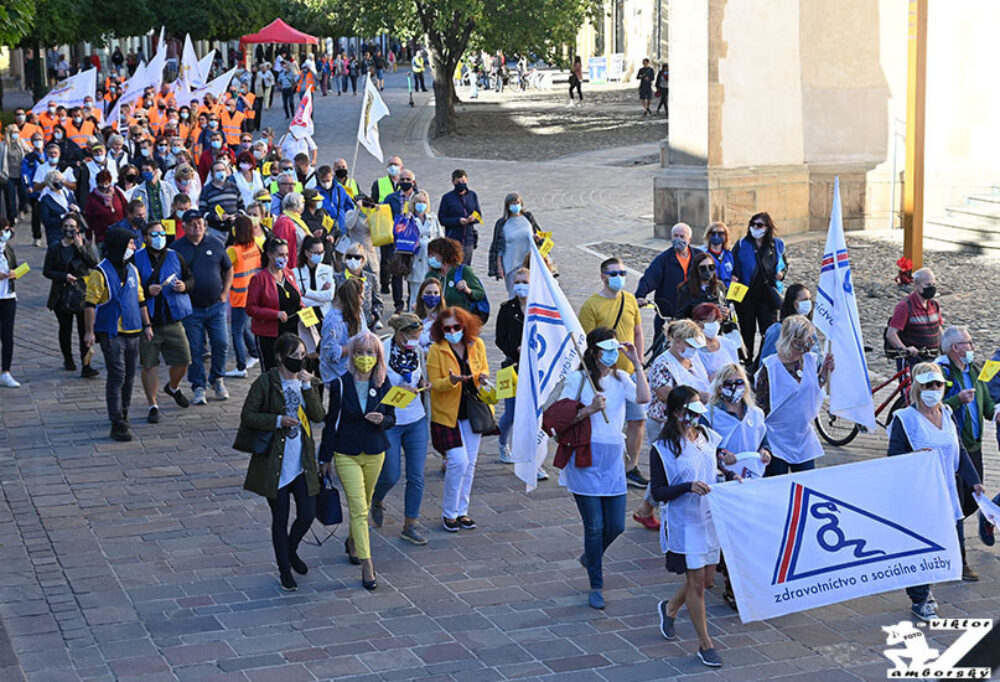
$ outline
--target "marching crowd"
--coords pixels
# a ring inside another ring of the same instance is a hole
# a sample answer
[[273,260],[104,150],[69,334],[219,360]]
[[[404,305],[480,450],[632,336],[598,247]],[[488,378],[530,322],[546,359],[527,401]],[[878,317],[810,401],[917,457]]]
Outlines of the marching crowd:
[[[44,276],[52,282],[47,304],[56,316],[64,369],[94,378],[93,348],[103,351],[110,437],[131,441],[131,395],[137,366],[147,402],[146,422],[160,422],[158,364],[169,368],[162,392],[181,408],[229,398],[225,380],[245,378],[260,365],[246,398],[234,447],[251,455],[244,488],[266,497],[272,512],[272,539],[282,588],[293,591],[308,568],[297,550],[315,516],[315,498],[335,471],[348,502],[350,532],[344,549],[369,591],[378,588],[368,525],[383,526],[386,500],[399,479],[405,479],[402,539],[420,546],[428,542],[420,522],[428,446],[443,456],[442,529],[455,534],[475,529],[470,503],[482,438],[499,434],[500,461],[509,462],[515,398],[507,397],[498,423],[493,375],[481,331],[492,315],[487,293],[471,262],[486,221],[467,172],[456,168],[436,212],[415,171],[394,155],[366,194],[343,159],[317,167],[317,147],[310,137],[258,135],[248,86],[236,81],[224,97],[179,106],[164,92],[149,92],[126,112],[130,124],[124,136],[104,129],[92,103],[66,111],[55,105],[36,119],[19,110],[0,151],[8,175],[7,216],[0,224],[0,385],[10,388],[18,261],[10,242],[15,220],[29,210],[36,247],[46,240]],[[836,361],[820,350],[808,288],[787,281],[789,256],[770,215],[759,212],[739,235],[720,222],[708,224],[699,248],[688,224],[674,225],[671,246],[655,259],[629,293],[627,264],[610,257],[593,274],[595,291],[578,310],[586,341],[581,369],[571,374],[545,416],[561,443],[555,463],[581,514],[590,606],[604,609],[602,556],[625,526],[628,485],[645,491],[632,519],[660,534],[667,570],[685,576],[682,586],[658,607],[663,637],[675,639],[674,622],[685,603],[699,639],[698,656],[708,666],[722,665],[707,629],[704,592],[726,568],[705,498],[741,453],[757,453],[766,477],[813,469],[823,450],[813,424]],[[997,418],[1000,384],[979,381],[973,341],[966,327],[944,325],[931,270],[916,271],[914,292],[898,305],[888,325],[887,343],[912,359],[912,391],[890,425],[890,456],[926,447],[956,474],[949,489],[964,553],[961,521],[976,510],[971,491],[982,492],[982,443],[986,422]],[[489,242],[487,275],[504,282],[508,298],[494,311],[502,368],[517,367],[531,279],[530,253],[547,238],[519,193],[506,194]],[[936,602],[927,586],[907,590],[918,618],[933,618]],[[649,304],[657,311],[648,353],[640,310]],[[644,439],[651,443],[648,479],[639,468]],[[726,296],[733,282],[747,289],[738,303]],[[980,520],[980,537],[992,545],[992,529]],[[723,598],[737,608],[728,576]],[[978,579],[966,563],[963,579]],[[18,205],[18,186],[30,201]],[[929,352],[935,362],[915,362]]]

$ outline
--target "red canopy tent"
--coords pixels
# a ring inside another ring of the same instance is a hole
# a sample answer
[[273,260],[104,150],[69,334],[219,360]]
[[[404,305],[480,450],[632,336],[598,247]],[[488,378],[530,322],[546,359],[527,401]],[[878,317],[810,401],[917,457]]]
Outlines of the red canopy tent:
[[318,38],[295,29],[282,20],[278,18],[256,33],[246,35],[240,38],[240,46],[242,50],[245,44],[258,43],[299,44],[318,44]]

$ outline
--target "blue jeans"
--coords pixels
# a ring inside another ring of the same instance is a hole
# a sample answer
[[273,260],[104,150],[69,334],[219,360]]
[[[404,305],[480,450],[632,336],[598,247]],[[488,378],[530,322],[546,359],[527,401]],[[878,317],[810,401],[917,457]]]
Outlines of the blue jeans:
[[780,458],[773,456],[770,462],[766,467],[764,475],[768,477],[787,474],[789,471],[793,472],[807,471],[815,469],[815,459],[795,464],[788,463]]
[[380,474],[373,495],[373,503],[381,503],[392,488],[399,480],[401,473],[401,449],[405,450],[406,470],[406,480],[404,498],[404,511],[406,519],[418,519],[424,487],[424,471],[429,437],[428,420],[425,416],[416,422],[401,426],[394,426],[386,431],[389,444]]
[[[913,604],[921,604],[929,598],[931,590],[931,585],[925,584],[905,588],[906,593]],[[964,565],[966,556],[963,520],[956,521],[956,529],[959,540],[961,557]]]
[[223,376],[228,348],[228,333],[226,321],[226,302],[217,302],[206,308],[193,308],[192,313],[182,320],[193,359],[188,370],[188,377],[193,389],[206,387],[204,364],[201,355],[205,340],[206,330],[211,348],[211,362],[208,382],[212,383]]
[[498,426],[499,430],[499,439],[501,453],[509,443],[510,435],[510,431],[513,425],[514,419],[516,401],[516,397],[504,399],[504,410],[499,420]]
[[231,308],[230,323],[230,329],[233,341],[233,348],[236,358],[237,369],[242,370],[246,369],[248,351],[254,356],[255,340],[250,330],[249,318],[244,308]]
[[627,495],[605,496],[588,496],[573,494],[584,524],[584,561],[587,568],[591,590],[603,589],[603,577],[602,560],[603,554],[610,545],[624,530]]

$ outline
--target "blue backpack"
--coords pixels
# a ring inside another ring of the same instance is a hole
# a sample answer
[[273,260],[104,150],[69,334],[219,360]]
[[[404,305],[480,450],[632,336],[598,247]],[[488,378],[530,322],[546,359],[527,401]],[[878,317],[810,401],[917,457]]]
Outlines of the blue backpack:
[[408,216],[399,216],[393,226],[393,231],[395,246],[395,250],[400,253],[411,254],[415,254],[419,247],[420,231],[412,217]]
[[[470,311],[476,314],[484,324],[488,321],[490,314],[490,306],[487,296],[478,301],[473,301],[466,296],[469,303]],[[455,270],[453,285],[457,287],[458,283],[462,280],[465,266],[463,265]]]

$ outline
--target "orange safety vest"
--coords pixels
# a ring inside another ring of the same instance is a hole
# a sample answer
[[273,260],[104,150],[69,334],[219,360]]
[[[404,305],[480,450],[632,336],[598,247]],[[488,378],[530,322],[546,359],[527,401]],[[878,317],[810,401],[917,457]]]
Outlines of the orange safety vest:
[[245,308],[247,299],[248,286],[252,277],[261,269],[261,252],[256,243],[242,246],[235,244],[231,247],[236,260],[233,264],[233,278],[230,290],[230,303],[233,308]]
[[34,133],[39,132],[44,133],[42,127],[30,122],[25,122],[19,131],[19,137],[24,140],[30,143],[30,139]]
[[89,117],[94,118],[97,122],[101,122],[103,117],[103,113],[96,107],[92,107],[88,108],[84,107],[81,107],[81,111],[85,119]]
[[48,140],[51,138],[54,127],[58,122],[57,116],[50,116],[47,111],[42,113],[37,117],[41,125],[45,139]]
[[95,125],[90,121],[84,120],[78,129],[72,121],[68,121],[65,126],[67,136],[73,142],[82,149],[86,146],[87,139],[95,134]]
[[306,92],[307,86],[315,87],[315,78],[313,72],[307,69],[304,69],[301,74],[299,82],[298,92],[302,93]]
[[243,95],[247,105],[247,109],[243,112],[245,117],[249,120],[253,120],[255,117],[254,104],[256,97],[253,93],[248,92]]
[[231,146],[235,146],[239,145],[239,141],[242,123],[245,117],[241,112],[234,112],[231,116],[227,108],[220,115],[220,125],[227,144]]

